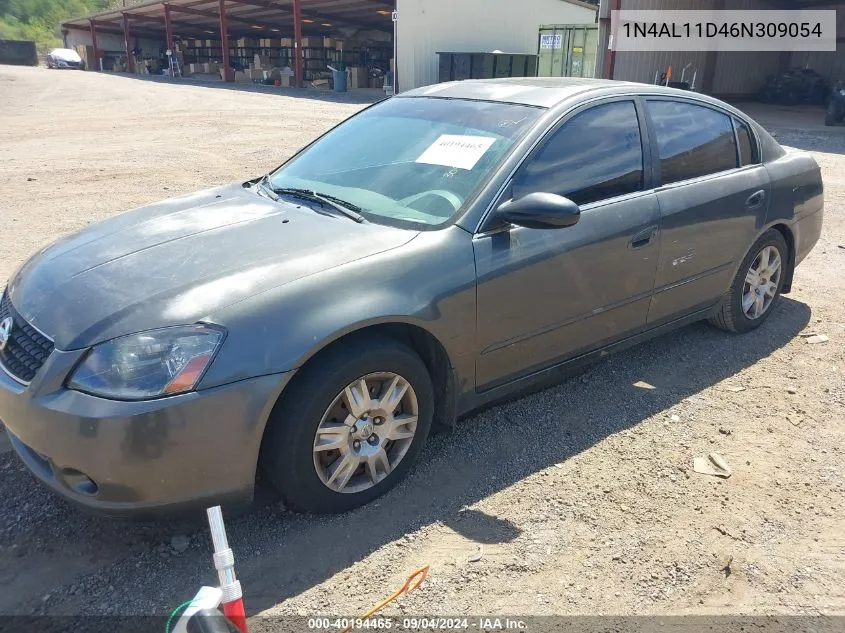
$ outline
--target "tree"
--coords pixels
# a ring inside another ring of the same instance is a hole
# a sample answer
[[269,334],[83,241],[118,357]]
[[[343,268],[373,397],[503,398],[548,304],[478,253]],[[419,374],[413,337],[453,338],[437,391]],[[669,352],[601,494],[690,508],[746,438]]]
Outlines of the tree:
[[0,38],[9,39],[22,39],[35,40],[40,49],[61,44],[60,24],[67,19],[122,5],[122,0],[0,0]]

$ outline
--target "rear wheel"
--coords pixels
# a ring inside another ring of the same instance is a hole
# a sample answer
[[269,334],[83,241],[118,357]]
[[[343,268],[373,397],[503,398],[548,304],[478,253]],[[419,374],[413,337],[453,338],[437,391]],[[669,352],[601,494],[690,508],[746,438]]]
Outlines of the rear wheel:
[[341,342],[301,370],[272,417],[262,449],[261,461],[264,472],[291,508],[322,513],[341,512],[367,503],[390,489],[406,475],[424,444],[431,426],[434,408],[432,384],[426,366],[412,350],[394,340],[378,338]]
[[710,319],[711,323],[723,329],[735,332],[747,332],[760,326],[768,317],[781,292],[786,272],[788,248],[782,234],[773,229],[766,232],[755,244],[745,257],[728,292],[724,297],[718,312]]

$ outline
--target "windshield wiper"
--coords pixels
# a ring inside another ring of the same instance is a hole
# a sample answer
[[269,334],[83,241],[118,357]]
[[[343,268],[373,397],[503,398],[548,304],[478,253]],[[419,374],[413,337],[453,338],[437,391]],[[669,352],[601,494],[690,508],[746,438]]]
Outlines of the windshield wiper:
[[332,208],[343,215],[359,223],[365,222],[365,218],[359,213],[360,207],[354,204],[331,195],[316,192],[312,190],[297,188],[280,188],[271,190],[277,195],[288,195],[316,201]]
[[264,175],[256,184],[256,186],[260,192],[263,192],[266,196],[275,201],[279,201],[279,197],[269,184],[269,179],[267,175]]

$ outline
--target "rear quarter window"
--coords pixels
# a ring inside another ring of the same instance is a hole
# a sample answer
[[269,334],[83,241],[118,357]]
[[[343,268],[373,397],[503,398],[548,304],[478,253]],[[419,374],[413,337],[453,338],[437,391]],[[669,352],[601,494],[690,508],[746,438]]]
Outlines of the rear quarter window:
[[759,152],[756,143],[756,141],[748,125],[738,119],[734,118],[733,121],[736,132],[738,144],[739,164],[741,166],[756,164],[760,162]]

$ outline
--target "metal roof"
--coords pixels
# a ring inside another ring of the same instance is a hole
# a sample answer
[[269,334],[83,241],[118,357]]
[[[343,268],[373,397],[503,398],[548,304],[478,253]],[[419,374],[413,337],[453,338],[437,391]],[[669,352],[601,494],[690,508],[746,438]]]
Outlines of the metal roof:
[[539,77],[537,78],[506,78],[454,81],[426,86],[401,93],[398,97],[433,97],[505,102],[544,107],[551,107],[575,95],[605,88],[622,88],[626,86],[644,86],[636,83],[601,79]]
[[[300,0],[304,34],[326,34],[344,28],[392,31],[393,0]],[[265,37],[290,36],[293,31],[293,13],[292,0],[224,0],[230,37],[253,35]],[[159,34],[164,30],[165,1],[153,0],[141,4],[104,11],[62,22],[62,28],[89,28],[92,21],[98,29],[122,29],[124,14],[128,17],[133,33],[141,34],[152,31]],[[174,34],[181,36],[204,37],[208,34],[219,35],[219,0],[168,0]]]

